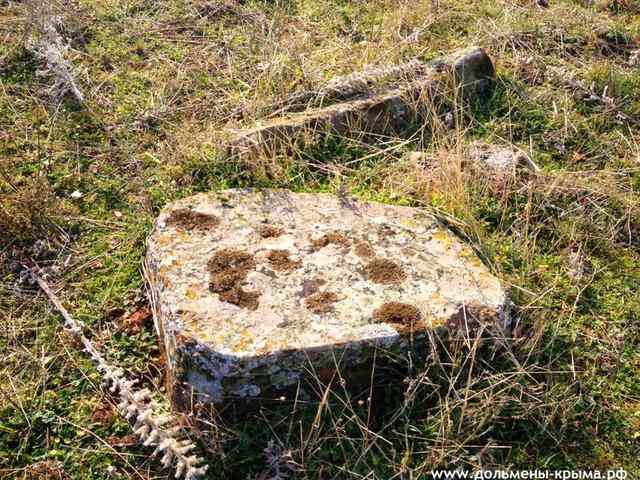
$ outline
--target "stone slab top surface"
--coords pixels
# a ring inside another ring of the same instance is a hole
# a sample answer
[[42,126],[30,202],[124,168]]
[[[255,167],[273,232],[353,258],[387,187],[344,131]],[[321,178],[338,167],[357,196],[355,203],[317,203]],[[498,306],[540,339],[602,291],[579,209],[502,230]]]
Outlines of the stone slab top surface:
[[327,194],[295,193],[283,190],[253,190],[238,189],[197,195],[174,202],[164,209],[148,242],[147,266],[153,271],[152,288],[160,309],[163,333],[193,339],[219,354],[239,358],[259,357],[285,351],[316,349],[356,342],[392,342],[400,336],[441,325],[457,315],[465,305],[499,313],[506,302],[506,292],[473,252],[429,214],[419,209],[366,202]]

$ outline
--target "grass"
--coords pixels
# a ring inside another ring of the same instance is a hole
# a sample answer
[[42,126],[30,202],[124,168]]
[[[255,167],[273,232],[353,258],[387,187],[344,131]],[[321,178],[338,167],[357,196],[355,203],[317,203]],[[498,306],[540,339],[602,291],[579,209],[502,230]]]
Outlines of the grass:
[[[146,305],[140,266],[145,240],[160,209],[169,202],[196,192],[240,186],[270,186],[302,191],[348,191],[360,198],[423,207],[439,215],[474,248],[511,291],[517,310],[517,339],[496,344],[480,337],[475,342],[438,348],[412,369],[397,365],[406,381],[386,392],[387,405],[356,401],[338,389],[320,401],[286,403],[236,426],[210,425],[194,434],[210,468],[209,478],[270,478],[278,468],[300,478],[425,478],[430,468],[476,466],[510,468],[625,468],[630,478],[640,478],[640,212],[640,70],[627,65],[630,50],[640,48],[640,18],[635,4],[555,0],[547,10],[524,1],[355,2],[291,0],[214,3],[201,0],[124,1],[78,0],[69,5],[51,4],[63,18],[63,35],[71,41],[70,57],[87,100],[80,106],[67,97],[56,103],[43,92],[50,79],[37,75],[43,64],[29,50],[33,19],[32,2],[8,2],[0,15],[0,311],[0,473],[9,478],[169,478],[131,437],[129,425],[114,413],[113,399],[100,388],[100,377],[43,297],[20,279],[20,265],[34,259],[49,272],[50,280],[75,317],[88,325],[92,339],[113,360],[161,394],[163,365],[150,323],[136,333],[127,330],[126,319]],[[400,63],[415,57],[425,60],[472,43],[485,47],[497,64],[497,88],[480,104],[457,108],[455,130],[416,128],[408,138],[387,139],[372,144],[332,138],[297,153],[247,164],[225,160],[218,142],[225,130],[249,127],[296,91],[320,89],[330,78],[374,65]],[[513,144],[529,153],[542,172],[521,171],[499,179],[463,162],[467,143],[475,140]],[[606,89],[614,104],[595,103],[566,81],[571,75],[600,98]],[[410,153],[424,150],[434,161],[426,169]]]

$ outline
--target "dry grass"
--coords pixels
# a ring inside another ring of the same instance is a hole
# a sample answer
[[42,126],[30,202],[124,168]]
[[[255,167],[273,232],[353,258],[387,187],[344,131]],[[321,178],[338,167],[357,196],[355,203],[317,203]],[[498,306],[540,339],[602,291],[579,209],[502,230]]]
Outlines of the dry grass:
[[[638,72],[629,62],[640,41],[637,7],[559,0],[544,10],[524,1],[354,2],[206,2],[198,0],[139,2],[84,0],[74,4],[51,3],[61,21],[56,31],[71,44],[66,54],[85,98],[82,107],[65,97],[55,103],[44,93],[52,78],[36,75],[47,64],[29,51],[27,40],[38,33],[33,2],[9,2],[0,15],[0,335],[0,473],[15,478],[29,478],[39,471],[76,478],[116,475],[141,479],[169,474],[148,460],[149,450],[131,442],[129,426],[116,416],[98,415],[115,401],[99,387],[100,377],[20,270],[23,263],[34,261],[48,270],[51,284],[108,357],[152,389],[161,391],[163,366],[151,326],[124,335],[120,323],[146,304],[139,264],[151,222],[165,203],[193,192],[239,186],[281,187],[324,192],[428,208],[464,238],[510,289],[517,308],[510,337],[481,328],[470,338],[451,338],[443,332],[431,332],[428,349],[402,359],[394,352],[379,352],[373,376],[392,373],[399,380],[357,396],[343,390],[339,358],[334,369],[311,372],[311,396],[295,395],[237,425],[192,419],[200,450],[210,463],[209,478],[422,478],[435,467],[562,468],[626,468],[631,479],[638,474],[640,388],[637,328],[640,286]],[[324,102],[331,88],[354,72],[386,71],[417,58],[423,61],[470,43],[485,46],[499,68],[496,89],[481,104],[464,104],[451,91],[439,105],[422,105],[422,120],[398,136],[323,137],[292,143],[290,151],[241,162],[227,158],[221,146],[231,130],[250,128],[260,119]],[[500,174],[468,159],[473,140],[512,146],[526,153],[540,170],[519,167]]]

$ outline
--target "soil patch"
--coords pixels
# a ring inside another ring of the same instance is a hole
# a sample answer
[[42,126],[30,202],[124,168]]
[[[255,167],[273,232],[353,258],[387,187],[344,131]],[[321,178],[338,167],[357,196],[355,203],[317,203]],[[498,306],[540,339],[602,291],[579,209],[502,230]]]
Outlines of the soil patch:
[[122,320],[120,326],[121,330],[131,334],[137,334],[144,328],[145,324],[151,320],[152,314],[148,306],[143,306],[132,313]]

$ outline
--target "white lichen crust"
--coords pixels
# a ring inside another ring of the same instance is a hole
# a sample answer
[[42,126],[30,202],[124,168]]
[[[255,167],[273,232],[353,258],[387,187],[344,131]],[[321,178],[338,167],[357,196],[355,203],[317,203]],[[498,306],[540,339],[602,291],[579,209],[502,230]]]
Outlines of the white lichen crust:
[[[301,194],[275,190],[232,190],[198,195],[170,204],[160,215],[148,244],[146,265],[155,302],[157,327],[176,389],[187,387],[207,401],[220,402],[231,398],[259,396],[266,388],[282,388],[297,382],[304,371],[335,366],[337,359],[346,370],[366,363],[375,348],[382,347],[401,352],[409,339],[420,339],[428,329],[443,325],[473,306],[499,323],[507,300],[505,291],[468,246],[464,245],[430,215],[418,209],[363,202],[325,194]],[[229,258],[229,269],[234,265],[233,255],[243,257],[242,273],[233,272],[235,284],[226,283],[224,258]],[[399,304],[413,315],[410,322],[392,310]],[[243,303],[242,298],[250,294],[253,300]]]

